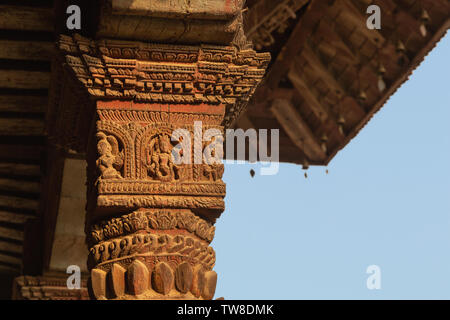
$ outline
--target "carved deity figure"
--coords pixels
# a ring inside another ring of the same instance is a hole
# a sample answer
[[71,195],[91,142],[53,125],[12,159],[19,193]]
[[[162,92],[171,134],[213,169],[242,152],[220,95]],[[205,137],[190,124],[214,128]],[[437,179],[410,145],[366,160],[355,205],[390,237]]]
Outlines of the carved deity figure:
[[[203,178],[209,181],[216,181],[222,179],[224,171],[224,166],[216,157],[216,148],[221,147],[223,145],[218,145],[218,141],[213,137],[212,143],[205,145],[203,149],[204,151],[204,155],[203,174]],[[205,152],[205,150],[207,147],[209,151]]]
[[166,134],[161,134],[151,140],[147,157],[147,170],[149,177],[156,180],[165,181],[172,181],[180,179],[180,167],[173,162],[172,156],[172,152],[173,146],[170,140],[170,137]]
[[116,138],[110,135],[108,136],[102,132],[98,132],[97,135],[98,142],[97,145],[97,149],[99,157],[96,162],[97,167],[100,171],[100,175],[99,179],[107,179],[122,178],[120,171],[123,166],[124,162],[124,155],[123,150],[119,152],[119,144]]

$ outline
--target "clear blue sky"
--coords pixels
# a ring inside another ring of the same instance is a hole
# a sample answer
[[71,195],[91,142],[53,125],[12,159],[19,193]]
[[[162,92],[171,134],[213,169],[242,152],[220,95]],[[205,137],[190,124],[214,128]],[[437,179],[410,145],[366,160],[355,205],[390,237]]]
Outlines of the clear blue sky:
[[[410,78],[375,116],[356,138],[330,162],[328,176],[324,167],[311,167],[305,180],[301,166],[281,164],[278,175],[250,178],[249,171],[252,167],[258,173],[259,164],[227,165],[224,179],[227,184],[226,210],[216,224],[216,236],[213,243],[217,256],[215,271],[219,274],[216,296],[228,299],[450,299],[450,47],[450,34],[447,34]],[[374,264],[381,268],[381,290],[368,290],[366,286],[366,267]]]

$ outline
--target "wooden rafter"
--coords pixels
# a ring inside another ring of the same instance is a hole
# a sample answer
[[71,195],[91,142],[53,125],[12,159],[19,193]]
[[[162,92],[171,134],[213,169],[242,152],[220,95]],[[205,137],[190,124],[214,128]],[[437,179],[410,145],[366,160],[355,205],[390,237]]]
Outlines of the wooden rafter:
[[319,102],[315,95],[311,92],[311,88],[309,86],[297,72],[292,69],[288,73],[288,77],[298,92],[304,99],[309,108],[314,114],[321,122],[325,122],[329,117],[329,113],[327,109]]
[[11,252],[17,254],[21,254],[23,250],[23,249],[22,245],[1,240],[0,241],[0,251],[5,252]]
[[6,210],[0,210],[0,222],[12,223],[17,224],[22,224],[26,222],[29,219],[33,218],[33,216],[25,214],[18,214],[14,212],[4,211]]
[[9,30],[43,31],[52,32],[54,28],[53,23],[53,8],[43,8],[19,6],[4,5],[0,5],[0,29]]
[[321,77],[332,89],[338,96],[342,96],[350,97],[355,103],[359,107],[360,111],[365,112],[363,108],[351,94],[347,87],[346,89],[335,76],[333,72],[323,60],[318,53],[313,50],[307,43],[301,52],[303,56],[319,77]]
[[13,229],[0,226],[0,233],[3,238],[6,238],[16,240],[23,241],[24,236],[23,231]]
[[376,29],[372,30],[366,27],[367,16],[365,15],[365,11],[361,12],[351,1],[336,1],[335,4],[339,4],[341,7],[340,15],[343,15],[344,20],[348,21],[355,26],[357,26],[357,32],[361,33],[363,37],[370,41],[373,45],[377,46],[381,46],[386,40],[382,34]]
[[321,161],[326,158],[326,154],[322,149],[319,143],[308,125],[298,113],[290,101],[285,99],[275,99],[272,104],[271,110],[274,115],[294,144],[303,151],[308,158],[308,160]]

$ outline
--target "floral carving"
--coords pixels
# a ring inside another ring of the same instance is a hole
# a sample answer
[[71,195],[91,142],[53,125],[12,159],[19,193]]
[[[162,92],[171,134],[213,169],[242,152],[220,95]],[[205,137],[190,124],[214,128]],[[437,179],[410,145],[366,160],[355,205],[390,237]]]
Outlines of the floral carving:
[[166,230],[175,228],[177,224],[177,218],[175,213],[174,212],[166,211],[157,211],[153,216],[149,216],[149,222],[152,228],[155,229]]
[[154,230],[184,229],[196,235],[200,238],[209,242],[213,240],[215,229],[210,223],[197,216],[189,210],[166,210],[162,209],[158,210],[145,210],[141,209],[130,214],[108,220],[92,226],[90,230],[90,237],[89,241],[94,244],[99,243],[108,239],[116,238],[128,234],[136,233],[141,230],[147,230],[147,228]]

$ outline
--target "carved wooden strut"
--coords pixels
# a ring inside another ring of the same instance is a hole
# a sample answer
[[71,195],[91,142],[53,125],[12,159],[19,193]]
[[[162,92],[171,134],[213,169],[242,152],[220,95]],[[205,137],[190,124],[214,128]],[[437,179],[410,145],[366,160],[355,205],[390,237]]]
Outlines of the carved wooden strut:
[[[193,139],[202,139],[204,130],[217,129],[221,132],[232,123],[245,106],[263,76],[270,58],[269,54],[259,54],[250,49],[240,49],[236,46],[218,46],[204,45],[194,46],[166,45],[108,40],[93,41],[77,35],[73,37],[61,36],[58,44],[60,49],[63,80],[53,88],[53,100],[61,110],[54,123],[69,124],[55,139],[61,144],[86,154],[88,163],[88,197],[86,221],[87,242],[90,249],[88,264],[91,275],[89,286],[91,297],[98,299],[213,299],[218,274],[212,270],[215,263],[215,253],[210,244],[214,236],[214,222],[224,210],[225,185],[222,180],[223,165],[204,160],[199,163],[194,163],[194,143],[192,143],[192,160],[190,164],[176,164],[172,156],[173,149],[180,141],[172,141],[172,133],[178,129],[186,129]],[[196,132],[193,122],[201,122],[203,132]],[[212,142],[201,140],[202,152]]]

